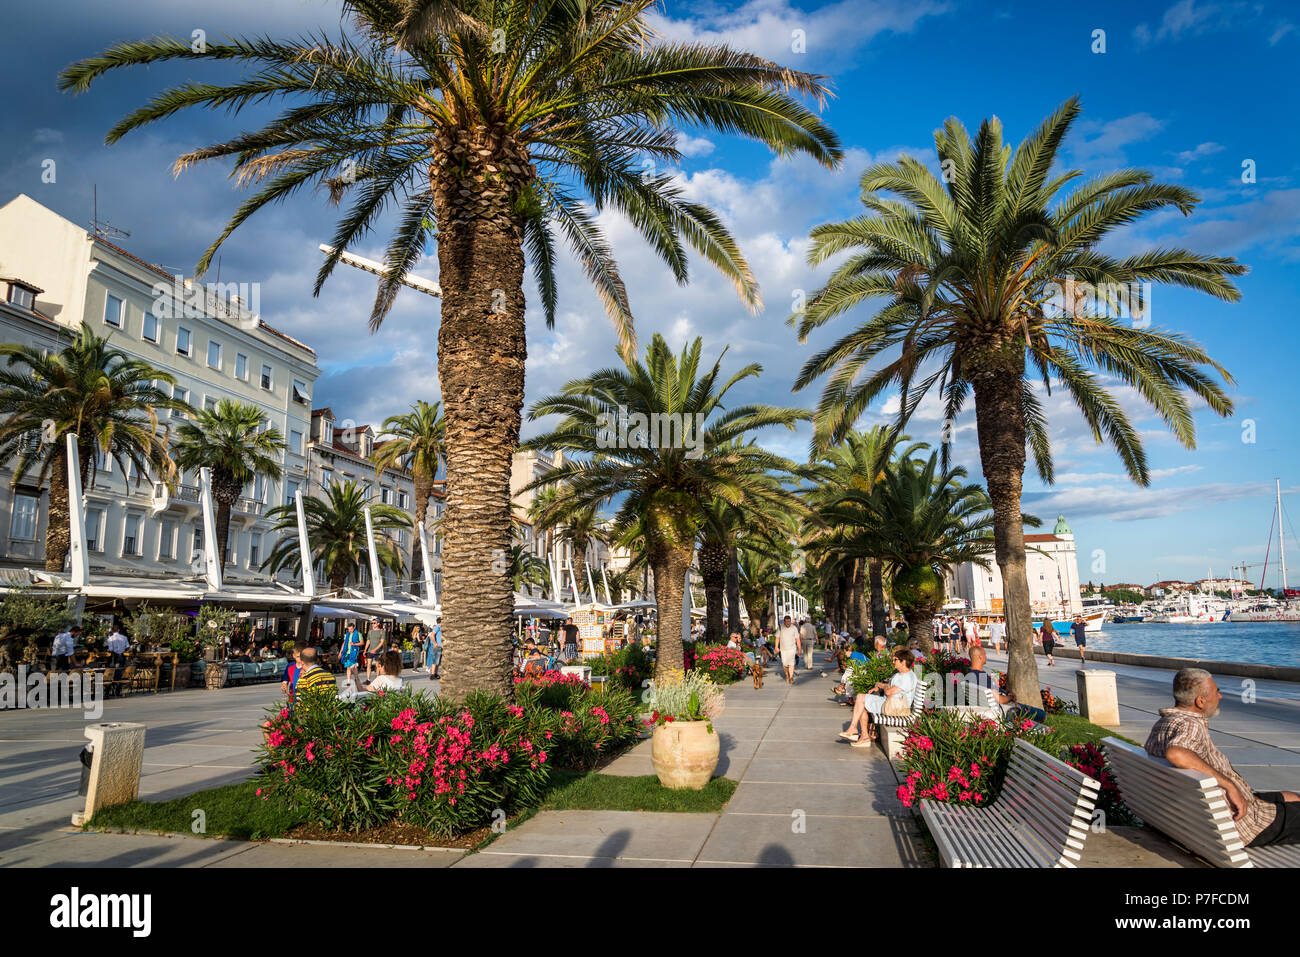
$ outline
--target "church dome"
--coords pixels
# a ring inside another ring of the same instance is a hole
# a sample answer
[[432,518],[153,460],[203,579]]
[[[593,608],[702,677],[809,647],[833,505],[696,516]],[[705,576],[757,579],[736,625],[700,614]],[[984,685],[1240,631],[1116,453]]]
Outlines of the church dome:
[[1073,535],[1071,528],[1067,523],[1063,515],[1059,515],[1056,524],[1053,530],[1053,534],[1058,536],[1065,535]]

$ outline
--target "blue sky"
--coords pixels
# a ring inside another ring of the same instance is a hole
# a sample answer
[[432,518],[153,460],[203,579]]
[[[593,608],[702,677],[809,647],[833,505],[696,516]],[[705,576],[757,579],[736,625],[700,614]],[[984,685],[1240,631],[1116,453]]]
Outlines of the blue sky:
[[[1094,444],[1077,413],[1054,397],[1049,406],[1059,482],[1049,490],[1027,475],[1026,509],[1050,521],[1063,511],[1077,535],[1083,579],[1138,582],[1225,574],[1232,562],[1262,562],[1276,476],[1293,493],[1300,485],[1295,404],[1300,338],[1292,315],[1300,248],[1300,169],[1290,120],[1298,106],[1292,66],[1300,54],[1300,15],[1281,2],[1108,3],[1045,9],[1043,4],[904,0],[819,4],[758,0],[743,4],[665,3],[654,24],[667,38],[723,41],[829,77],[835,94],[825,113],[847,148],[845,167],[830,173],[804,160],[778,161],[754,145],[689,130],[680,174],[690,194],[715,206],[734,230],[763,288],[764,312],[749,316],[723,281],[698,264],[689,287],[679,288],[626,224],[607,216],[604,224],[622,263],[643,342],[657,330],[677,345],[700,334],[711,356],[728,345],[727,365],[761,361],[766,373],[741,398],[811,406],[816,391],[789,392],[797,368],[826,335],[800,347],[783,321],[798,291],[816,289],[825,273],[806,266],[806,236],[811,226],[855,213],[857,176],[868,163],[908,153],[933,163],[932,131],[953,114],[973,129],[988,114],[1001,117],[1008,141],[1017,142],[1062,100],[1078,92],[1085,108],[1062,156],[1067,165],[1092,172],[1136,165],[1199,191],[1204,201],[1191,217],[1155,216],[1113,239],[1121,251],[1175,243],[1249,264],[1237,305],[1159,287],[1154,294],[1153,323],[1197,338],[1236,378],[1232,419],[1198,413],[1198,449],[1183,450],[1126,389],[1116,391],[1145,434],[1154,480],[1147,490],[1129,483],[1112,451]],[[77,99],[56,92],[57,70],[116,41],[155,34],[290,34],[340,30],[338,0],[290,2],[147,0],[117,6],[49,0],[9,10],[0,48],[0,82],[11,95],[1,119],[0,203],[21,191],[82,224],[89,220],[92,184],[99,184],[100,215],[132,233],[122,244],[138,255],[187,273],[240,199],[221,167],[201,168],[173,178],[170,165],[177,154],[251,126],[261,115],[185,114],[108,149],[102,135],[117,118],[169,83],[223,76],[194,66],[165,66],[111,76]],[[253,219],[223,248],[222,280],[260,282],[265,320],[315,346],[322,370],[314,399],[359,422],[378,421],[419,398],[436,399],[436,301],[406,292],[377,335],[364,327],[374,289],[365,274],[340,271],[315,300],[310,285],[333,218],[323,195],[308,192]],[[537,399],[584,370],[613,361],[613,332],[575,266],[562,264],[560,316],[553,333],[530,311],[528,399]],[[953,453],[978,473],[970,415],[959,421]],[[923,407],[910,430],[915,439],[939,440],[938,409]],[[805,452],[807,433],[769,435],[769,445],[796,458]],[[375,257],[386,241],[383,227],[357,250]],[[889,402],[871,409],[861,424],[888,420]],[[56,183],[41,183],[42,160],[56,160]],[[1287,544],[1300,566],[1300,548],[1289,525]],[[1255,183],[1241,181],[1246,160],[1254,161]],[[1105,31],[1105,53],[1093,53],[1097,30]],[[432,256],[418,271],[436,277]]]

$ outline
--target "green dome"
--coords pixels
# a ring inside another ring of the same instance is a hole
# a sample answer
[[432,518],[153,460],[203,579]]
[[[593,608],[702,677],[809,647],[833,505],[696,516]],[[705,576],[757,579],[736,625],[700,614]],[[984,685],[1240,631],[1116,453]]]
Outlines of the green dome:
[[1072,530],[1066,522],[1063,515],[1059,515],[1056,524],[1053,530],[1053,534],[1058,536],[1063,535],[1073,535]]

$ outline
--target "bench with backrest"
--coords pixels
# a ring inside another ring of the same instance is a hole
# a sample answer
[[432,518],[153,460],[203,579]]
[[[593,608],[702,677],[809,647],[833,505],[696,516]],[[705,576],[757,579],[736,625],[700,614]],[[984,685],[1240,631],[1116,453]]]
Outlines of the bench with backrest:
[[1015,740],[1007,774],[998,797],[988,806],[943,803],[928,799],[921,802],[920,811],[935,841],[944,867],[1073,867],[1080,861],[1100,786],[1099,782],[1022,739]]
[[1151,757],[1144,749],[1110,736],[1102,741],[1124,803],[1147,824],[1190,852],[1216,867],[1300,867],[1300,845],[1282,845],[1248,848],[1242,842],[1223,791],[1213,777],[1188,769],[1176,768],[1164,759]]
[[899,716],[883,715],[872,718],[878,731],[878,740],[887,757],[892,760],[898,757],[901,753],[902,746],[912,725],[923,712],[928,702],[933,695],[932,684],[942,676],[933,675],[922,675],[918,668],[917,673],[918,684],[913,694],[911,711],[907,714]]

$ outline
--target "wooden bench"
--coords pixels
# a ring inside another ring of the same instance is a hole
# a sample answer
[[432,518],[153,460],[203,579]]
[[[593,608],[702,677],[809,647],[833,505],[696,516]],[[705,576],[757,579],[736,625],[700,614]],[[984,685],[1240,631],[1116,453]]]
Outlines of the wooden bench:
[[983,807],[923,800],[920,805],[921,814],[937,844],[943,867],[1073,867],[1081,858],[1100,783],[1022,739],[1016,739],[1002,791],[991,805]]
[[932,689],[934,680],[942,677],[937,675],[923,676],[917,673],[918,684],[913,694],[910,714],[899,716],[881,715],[872,717],[878,732],[878,742],[888,758],[893,760],[900,756],[903,744],[911,726],[924,711],[927,703],[934,693]]
[[1280,845],[1248,849],[1240,838],[1223,790],[1213,778],[1189,769],[1176,768],[1163,758],[1152,758],[1145,750],[1110,736],[1102,742],[1124,802],[1145,822],[1188,851],[1217,867],[1300,867],[1300,845]]

